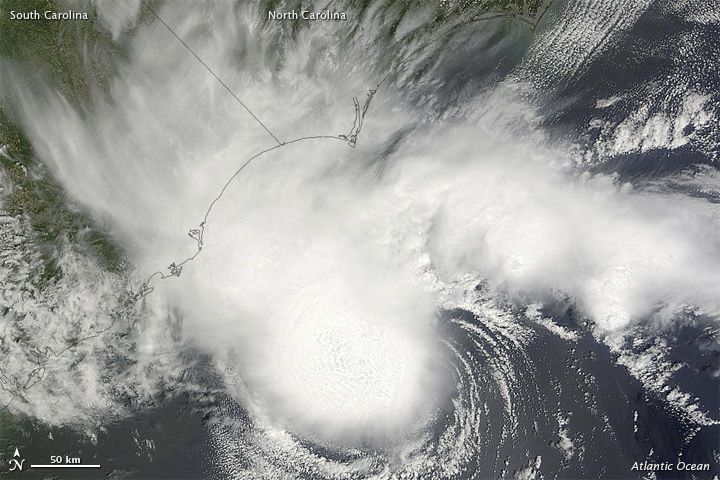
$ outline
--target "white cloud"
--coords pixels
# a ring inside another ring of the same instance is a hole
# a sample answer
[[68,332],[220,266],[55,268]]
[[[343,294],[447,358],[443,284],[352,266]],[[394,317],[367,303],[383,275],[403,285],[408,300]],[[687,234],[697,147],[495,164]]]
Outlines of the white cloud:
[[[717,314],[718,211],[715,206],[702,200],[636,191],[609,178],[570,171],[571,158],[562,146],[550,147],[532,121],[538,113],[500,93],[471,105],[475,112],[461,122],[416,122],[397,91],[386,85],[372,106],[358,148],[351,151],[343,142],[315,140],[287,146],[260,158],[232,183],[208,220],[203,253],[178,278],[163,283],[156,296],[184,315],[186,340],[208,351],[243,378],[242,400],[258,414],[296,430],[334,440],[381,439],[406,432],[444,395],[433,310],[446,299],[446,287],[468,277],[487,278],[494,288],[538,301],[555,294],[570,295],[604,331],[617,331],[650,314],[668,315],[689,302]],[[115,232],[140,270],[151,272],[194,252],[186,230],[195,227],[223,183],[252,154],[273,144],[271,139],[161,27],[143,26],[112,86],[112,103],[97,100],[82,117],[57,96],[35,97],[16,84],[18,109],[40,155],[67,190]],[[197,50],[281,137],[345,133],[351,124],[350,99],[378,80],[340,63],[354,52],[332,51],[334,43],[322,29],[302,32],[284,63],[265,48],[277,34],[245,35],[259,26],[251,23],[235,28],[217,28],[211,37],[191,38]],[[676,140],[681,128],[649,117],[631,127],[650,144]],[[185,37],[205,18],[174,10],[165,12]],[[389,140],[402,126],[414,128],[386,154]],[[689,102],[686,117],[698,120],[700,101]],[[238,62],[238,45],[247,53]],[[228,21],[217,11],[213,20]]]

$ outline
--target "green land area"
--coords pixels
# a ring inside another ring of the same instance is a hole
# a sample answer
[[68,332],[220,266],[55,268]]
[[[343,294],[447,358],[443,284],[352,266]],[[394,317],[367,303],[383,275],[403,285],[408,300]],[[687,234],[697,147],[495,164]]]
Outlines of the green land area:
[[[90,94],[105,94],[121,53],[110,37],[99,25],[92,10],[88,10],[90,21],[12,21],[9,11],[62,11],[68,9],[51,0],[0,0],[0,60],[12,65],[27,78],[28,83],[39,82],[50,85],[75,106],[81,106],[90,99]],[[0,145],[8,155],[0,155],[0,165],[11,185],[0,197],[0,211],[24,219],[31,228],[33,239],[43,258],[41,270],[33,274],[38,287],[58,280],[63,276],[57,261],[62,246],[69,242],[76,248],[93,253],[103,267],[114,271],[123,268],[123,253],[88,215],[73,206],[61,187],[52,177],[36,156],[29,140],[12,117],[7,100],[0,90]],[[538,18],[549,4],[549,0],[487,0],[448,2],[388,1],[380,9],[400,9],[398,20],[416,8],[435,8],[434,19],[426,27],[429,31],[439,30],[456,20],[457,25],[497,18],[518,19],[534,28]],[[0,459],[12,454],[12,449],[27,440],[29,420],[0,409]],[[302,8],[301,2],[281,3],[273,0],[263,2],[263,9]],[[365,0],[351,1],[345,5],[360,14],[370,8],[372,2]],[[390,38],[395,34],[396,24],[383,34]],[[90,3],[82,1],[75,10],[90,8]],[[151,18],[143,11],[141,23]]]

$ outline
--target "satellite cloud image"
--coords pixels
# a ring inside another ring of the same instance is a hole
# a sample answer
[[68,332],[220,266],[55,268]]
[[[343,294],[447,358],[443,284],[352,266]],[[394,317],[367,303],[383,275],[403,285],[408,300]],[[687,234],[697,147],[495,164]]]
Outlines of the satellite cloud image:
[[720,0],[0,0],[0,479],[427,480],[720,479]]

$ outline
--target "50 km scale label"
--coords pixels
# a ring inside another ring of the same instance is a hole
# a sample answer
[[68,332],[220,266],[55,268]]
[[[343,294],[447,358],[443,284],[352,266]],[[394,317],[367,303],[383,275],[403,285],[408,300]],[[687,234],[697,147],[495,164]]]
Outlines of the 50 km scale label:
[[[100,464],[83,464],[80,457],[71,456],[69,455],[51,455],[49,464],[31,464],[29,468],[100,468]],[[19,448],[15,447],[15,451],[13,456],[9,461],[9,466],[8,471],[11,472],[17,471],[21,472],[26,467],[25,462],[26,461],[19,452]]]
[[30,466],[33,468],[100,468],[100,464],[86,464],[82,463],[81,458],[69,455],[51,455],[49,464],[34,464]]
[[50,456],[50,464],[81,464],[81,459],[78,457],[72,457],[68,455],[63,456],[63,455]]

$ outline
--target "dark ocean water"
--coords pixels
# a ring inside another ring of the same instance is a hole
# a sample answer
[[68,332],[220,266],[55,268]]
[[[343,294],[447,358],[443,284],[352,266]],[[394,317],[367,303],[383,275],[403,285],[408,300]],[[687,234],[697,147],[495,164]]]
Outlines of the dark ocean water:
[[[720,410],[720,348],[716,340],[716,320],[702,314],[689,314],[673,328],[657,334],[650,323],[640,322],[625,336],[621,351],[629,364],[658,360],[658,368],[641,382],[619,358],[619,354],[593,335],[594,325],[569,302],[545,305],[540,314],[562,330],[560,334],[526,315],[525,305],[499,298],[480,301],[487,309],[442,311],[439,317],[447,356],[447,372],[456,387],[428,429],[423,445],[401,460],[372,446],[345,449],[293,436],[298,445],[288,457],[255,430],[254,421],[245,409],[226,394],[211,362],[197,361],[188,372],[194,392],[169,392],[150,408],[144,407],[131,417],[110,424],[92,440],[71,428],[49,428],[30,422],[22,447],[28,463],[46,463],[48,455],[69,454],[103,466],[98,471],[27,472],[5,478],[280,478],[280,474],[298,478],[641,478],[646,474],[630,469],[635,461],[709,464],[709,470],[694,477],[688,472],[657,472],[655,478],[712,478],[720,473],[720,425],[699,425],[681,402],[673,403],[662,393],[675,388],[691,395],[700,409],[715,418]],[[661,188],[713,199],[693,186],[677,187],[670,181],[678,174],[705,165],[716,170],[720,145],[717,125],[703,126],[686,145],[594,155],[598,145],[633,112],[645,107],[648,116],[662,114],[671,118],[682,110],[683,95],[689,90],[708,92],[710,105],[720,105],[720,23],[703,24],[689,21],[679,13],[669,13],[666,3],[656,1],[609,47],[550,90],[535,93],[544,113],[543,125],[557,143],[571,139],[589,152],[586,168],[593,172],[616,173],[621,180],[642,184],[660,181]],[[433,76],[433,83],[411,82],[406,94],[419,96],[441,83],[444,90],[432,99],[435,108],[449,110],[469,93],[485,88],[489,81],[502,81],[522,58],[518,46],[507,47],[508,38],[527,42],[526,34],[500,24],[475,43],[464,42],[478,33],[472,30],[455,38],[458,46],[432,67],[443,73]],[[691,38],[691,51],[679,55],[678,41]],[[515,321],[512,329],[494,316],[498,310]],[[622,97],[607,107],[598,108],[598,99]],[[587,127],[594,121],[605,125],[605,133]],[[418,464],[405,471],[403,460]],[[656,351],[663,354],[657,357],[644,355]]]
[[[472,360],[472,371],[454,370],[457,376],[467,375],[461,383],[478,389],[476,394],[455,391],[454,398],[462,398],[461,411],[475,401],[485,404],[472,431],[480,433],[476,451],[452,478],[501,478],[517,476],[525,469],[548,478],[642,478],[630,469],[635,461],[708,463],[711,471],[695,477],[686,472],[657,472],[657,478],[712,478],[720,469],[711,452],[720,435],[718,425],[697,429],[617,364],[615,356],[588,333],[581,333],[577,342],[565,340],[530,322],[521,322],[535,338],[523,350],[469,311],[444,311],[445,320],[459,319],[480,329],[493,342],[476,344],[467,331],[450,322],[446,336],[457,348],[465,350],[464,360]],[[206,393],[172,395],[126,420],[111,424],[92,441],[71,428],[51,428],[34,425],[21,449],[32,454],[27,463],[47,463],[45,456],[63,454],[80,457],[84,463],[100,463],[101,470],[28,471],[20,475],[7,474],[6,478],[226,478],[244,467],[252,472],[253,460],[242,448],[229,454],[227,445],[245,445],[253,424],[243,407],[224,394],[215,381],[209,381]],[[679,376],[683,388],[701,398],[708,412],[718,407],[717,381],[711,377],[718,364],[717,350],[703,351],[698,328],[678,330],[671,340],[680,347],[673,348],[688,370]],[[306,448],[330,462],[348,462],[360,456],[383,458],[383,453],[371,449],[349,452],[297,439]],[[509,422],[497,370],[489,364],[499,359],[514,372],[516,384],[508,384],[516,423],[510,436],[503,433]],[[447,403],[435,424],[435,439],[441,437],[455,422],[456,408]],[[550,317],[569,328],[582,332],[571,312]],[[571,449],[560,447],[558,415],[566,422],[566,435],[573,439]],[[208,366],[194,370],[195,380],[214,377]],[[309,474],[294,473],[307,478],[323,478]],[[218,447],[218,437],[225,447]],[[542,461],[535,467],[538,456]]]

